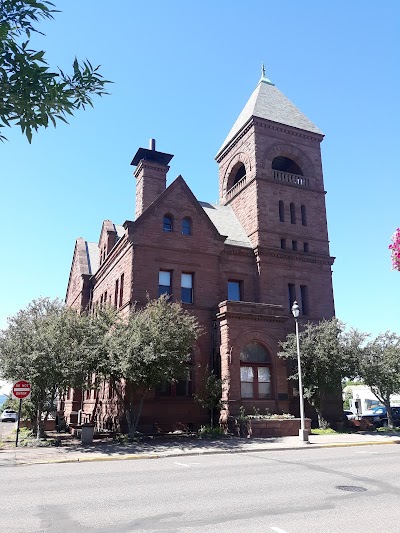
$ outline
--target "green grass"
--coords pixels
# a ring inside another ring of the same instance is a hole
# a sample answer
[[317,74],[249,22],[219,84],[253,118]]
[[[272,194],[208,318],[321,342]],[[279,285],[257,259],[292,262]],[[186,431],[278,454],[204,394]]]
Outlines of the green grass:
[[328,429],[311,429],[311,434],[314,435],[326,435],[333,434],[337,434],[339,433],[331,428],[326,428]]
[[387,432],[391,433],[396,432],[400,432],[400,427],[395,427],[392,429],[391,429],[387,427],[381,427],[376,429],[378,430],[376,431],[383,433],[387,433]]

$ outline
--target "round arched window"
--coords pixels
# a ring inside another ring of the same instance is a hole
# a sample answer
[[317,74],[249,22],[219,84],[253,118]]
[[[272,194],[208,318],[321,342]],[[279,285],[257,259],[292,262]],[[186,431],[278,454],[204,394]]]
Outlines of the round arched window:
[[272,164],[272,169],[297,175],[303,176],[303,173],[299,166],[292,160],[286,157],[282,156],[278,156],[273,159]]
[[163,216],[163,231],[166,232],[172,232],[173,230],[173,219],[171,215],[167,214]]
[[246,170],[244,165],[242,163],[238,168],[235,175],[232,186],[238,183],[246,174]]
[[266,399],[271,399],[271,357],[268,351],[259,342],[253,342],[248,344],[241,350],[240,355],[241,392],[241,398]]

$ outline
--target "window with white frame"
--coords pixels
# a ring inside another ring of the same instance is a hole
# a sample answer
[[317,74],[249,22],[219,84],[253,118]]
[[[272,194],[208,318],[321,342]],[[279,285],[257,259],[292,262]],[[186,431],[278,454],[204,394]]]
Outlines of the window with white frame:
[[187,303],[189,304],[193,303],[193,274],[191,273],[182,273],[181,276],[181,300],[183,303]]
[[172,278],[171,272],[169,271],[160,270],[159,273],[159,283],[158,296],[165,295],[163,294],[170,295],[172,294],[171,280]]
[[240,368],[241,390],[241,398],[246,399],[269,399],[272,397],[271,382],[271,357],[267,350],[258,342],[253,342],[246,345],[242,350],[240,354]]

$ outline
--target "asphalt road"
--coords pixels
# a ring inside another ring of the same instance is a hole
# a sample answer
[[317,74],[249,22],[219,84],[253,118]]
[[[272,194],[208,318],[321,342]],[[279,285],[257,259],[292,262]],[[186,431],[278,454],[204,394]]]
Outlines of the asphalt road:
[[71,533],[129,533],[133,532],[200,533],[220,532],[269,533],[399,533],[400,526],[400,446],[392,445],[340,448],[295,450],[123,461],[65,464],[52,464],[1,468],[0,477],[3,490],[0,529],[2,533],[26,532]]

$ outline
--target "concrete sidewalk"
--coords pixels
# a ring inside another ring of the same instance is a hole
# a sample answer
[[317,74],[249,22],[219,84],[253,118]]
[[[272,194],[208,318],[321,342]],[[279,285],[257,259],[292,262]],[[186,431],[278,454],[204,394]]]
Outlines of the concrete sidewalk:
[[140,443],[122,445],[109,442],[98,442],[94,441],[93,445],[82,446],[79,441],[70,441],[59,447],[24,447],[0,449],[0,466],[16,466],[51,463],[126,460],[200,455],[207,454],[236,453],[285,450],[295,450],[313,449],[325,447],[358,446],[392,444],[400,444],[400,436],[396,434],[355,433],[351,434],[311,435],[309,444],[301,442],[298,437],[254,438],[250,439],[235,438],[209,439],[202,440],[189,438],[183,436],[172,440],[160,440],[156,439]]

